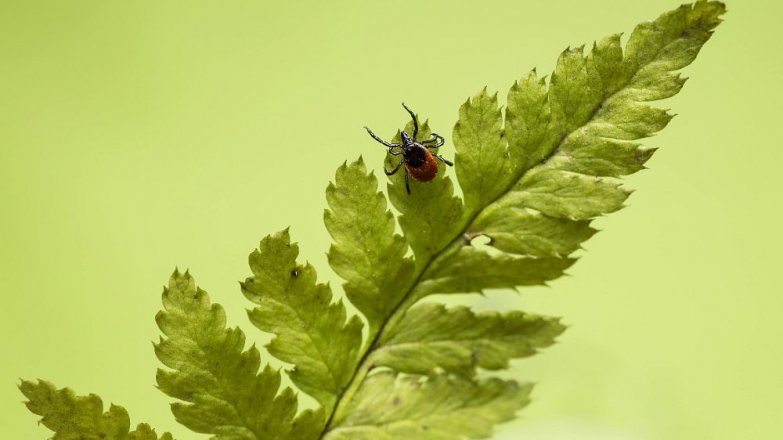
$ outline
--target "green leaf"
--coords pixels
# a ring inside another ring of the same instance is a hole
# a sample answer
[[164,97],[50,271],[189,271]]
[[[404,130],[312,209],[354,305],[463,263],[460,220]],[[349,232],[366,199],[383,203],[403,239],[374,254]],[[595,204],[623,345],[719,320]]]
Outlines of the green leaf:
[[130,422],[127,411],[120,406],[112,405],[104,413],[102,400],[96,395],[78,396],[68,388],[58,389],[50,382],[40,380],[36,382],[22,381],[18,388],[30,400],[25,404],[30,411],[42,417],[40,423],[55,432],[53,440],[174,440],[170,433],[164,433],[160,437],[146,424],[139,424],[135,430],[129,432]]
[[410,377],[398,378],[394,372],[381,372],[368,377],[359,393],[355,396],[348,410],[350,415],[324,437],[325,440],[395,440],[399,439],[438,440],[480,439],[489,437],[495,424],[511,419],[517,411],[529,402],[530,385],[519,386],[516,382],[493,379],[479,382],[463,378],[438,375],[425,379]]
[[507,96],[507,107],[505,113],[505,130],[509,156],[513,175],[518,176],[533,165],[538,163],[549,155],[557,135],[551,128],[551,110],[549,102],[548,89],[544,78],[538,78],[535,69],[526,76],[514,83]]
[[586,220],[621,209],[625,200],[631,194],[616,183],[605,179],[555,170],[537,168],[527,174],[504,200],[501,205],[532,209],[550,217],[577,220]]
[[311,395],[330,411],[338,395],[352,375],[357,363],[357,354],[362,340],[360,319],[354,315],[346,324],[346,311],[342,302],[332,303],[332,293],[328,285],[316,284],[316,271],[310,264],[300,265],[295,262],[299,252],[297,244],[291,244],[288,229],[261,240],[259,249],[250,254],[249,262],[253,275],[240,285],[246,297],[259,306],[249,311],[250,320],[260,329],[275,335],[267,347],[271,355],[296,366],[287,373],[298,388]]
[[458,247],[456,251],[444,255],[423,274],[421,281],[411,293],[418,299],[437,293],[467,293],[472,292],[481,293],[484,289],[497,288],[513,288],[519,286],[544,285],[547,281],[560,277],[576,260],[572,258],[521,258],[504,254],[492,255],[484,251],[468,245]]
[[[165,335],[155,347],[156,354],[162,363],[171,370],[158,369],[157,380],[158,386],[165,394],[188,403],[172,403],[171,408],[176,420],[196,432],[213,434],[213,439],[226,440],[252,440],[289,439],[297,408],[296,396],[290,388],[285,388],[278,394],[281,379],[279,372],[267,366],[259,373],[260,355],[254,346],[244,351],[245,335],[237,328],[226,328],[225,313],[221,306],[211,303],[206,292],[197,288],[192,276],[175,271],[163,293],[164,310],[157,314],[156,320],[160,329]],[[308,415],[304,419],[310,425],[319,422],[319,418]],[[307,426],[299,429],[313,431],[318,429]]]
[[324,221],[328,230],[335,240],[328,253],[330,266],[347,282],[343,286],[347,297],[368,319],[371,336],[375,333],[381,322],[396,305],[410,282],[413,270],[413,264],[410,258],[406,258],[407,246],[406,240],[396,233],[394,217],[388,209],[386,199],[377,188],[378,184],[374,174],[368,174],[362,158],[349,165],[344,163],[337,171],[334,183],[330,183],[326,192],[329,207],[324,214]]
[[481,217],[474,222],[474,227],[486,235],[491,237],[490,245],[501,251],[512,254],[540,257],[546,257],[567,256],[580,248],[580,244],[598,232],[590,226],[590,220],[575,221],[568,219],[554,218],[532,210],[516,208],[489,210],[485,211]]
[[[416,265],[419,267],[434,256],[440,249],[447,245],[460,228],[459,221],[463,214],[462,201],[454,195],[453,183],[448,175],[449,168],[439,161],[437,178],[427,183],[411,182],[411,195],[406,192],[403,172],[399,172],[389,177],[388,191],[391,202],[401,214],[397,219],[416,258]],[[432,132],[426,119],[420,126],[419,133],[416,139],[421,140],[429,138]],[[406,123],[405,132],[413,134],[413,121]],[[439,150],[439,154],[449,156],[445,145]],[[398,158],[387,155],[387,162],[392,161],[396,164]],[[392,141],[397,143],[400,139],[399,131]]]
[[590,78],[585,60],[582,54],[583,47],[565,50],[558,59],[555,69],[551,76],[549,92],[549,100],[551,108],[553,130],[558,137],[566,136],[591,118],[595,107],[603,96],[600,91]]
[[[725,4],[717,1],[699,1],[693,4],[685,4],[674,10],[663,14],[656,21],[640,23],[630,36],[626,48],[626,60],[629,66],[628,71],[639,73],[625,75],[632,78],[631,85],[647,85],[658,76],[687,66],[694,60],[703,45],[711,37],[713,29],[721,23],[720,16],[726,12]],[[657,94],[655,99],[671,96],[680,90],[674,83],[665,89],[669,92],[662,96]]]
[[509,171],[510,164],[506,157],[506,145],[502,129],[502,113],[497,102],[497,94],[490,96],[485,89],[462,105],[459,112],[459,119],[454,128],[453,137],[456,150],[455,168],[464,196],[466,213],[474,213],[477,207],[481,207],[495,200],[508,186],[513,175]]
[[596,139],[575,139],[568,145],[563,147],[550,161],[559,170],[581,174],[608,177],[619,177],[632,174],[644,168],[644,163],[655,153],[655,148],[645,148],[636,143],[600,138]]
[[371,359],[375,366],[385,366],[404,373],[433,375],[439,370],[470,377],[477,367],[492,370],[508,368],[508,360],[534,355],[538,349],[554,344],[554,338],[562,333],[565,329],[558,319],[533,315],[515,311],[502,314],[497,312],[474,313],[468,307],[456,307],[448,309],[440,304],[426,303],[411,308],[394,331],[388,333]]

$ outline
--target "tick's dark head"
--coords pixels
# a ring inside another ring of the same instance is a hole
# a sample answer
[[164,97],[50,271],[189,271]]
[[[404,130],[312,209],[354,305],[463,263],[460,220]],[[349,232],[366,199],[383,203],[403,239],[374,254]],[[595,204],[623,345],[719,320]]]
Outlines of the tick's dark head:
[[413,141],[407,133],[408,132],[402,131],[401,134],[401,139],[403,144],[407,146],[413,143]]

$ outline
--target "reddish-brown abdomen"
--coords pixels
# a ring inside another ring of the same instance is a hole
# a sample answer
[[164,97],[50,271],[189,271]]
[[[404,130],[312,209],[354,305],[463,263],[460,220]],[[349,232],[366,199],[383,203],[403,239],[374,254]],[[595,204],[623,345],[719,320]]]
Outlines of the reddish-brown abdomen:
[[438,170],[438,165],[436,160],[430,152],[423,148],[421,149],[425,152],[424,157],[424,161],[422,165],[418,167],[413,167],[408,163],[404,164],[410,176],[416,181],[425,182],[432,180],[436,177]]

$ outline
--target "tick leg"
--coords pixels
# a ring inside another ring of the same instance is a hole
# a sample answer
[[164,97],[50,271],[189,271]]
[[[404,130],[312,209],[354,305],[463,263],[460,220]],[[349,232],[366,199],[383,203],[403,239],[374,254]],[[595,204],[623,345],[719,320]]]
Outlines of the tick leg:
[[410,115],[413,121],[414,125],[414,130],[412,138],[413,138],[414,142],[416,141],[418,133],[418,124],[417,119],[413,111],[407,107],[403,102],[402,104],[403,106],[407,111]]
[[[438,148],[445,144],[444,138],[436,133],[432,133],[432,137],[430,139],[424,140],[420,142],[422,144],[426,147],[429,148]],[[435,142],[438,144],[430,146],[429,145],[425,145],[423,144]]]
[[453,163],[439,155],[435,154],[434,155],[435,157],[443,162],[447,165],[449,166],[453,166]]
[[[396,173],[400,168],[404,162],[404,160],[400,160],[397,165],[392,171],[388,171],[384,164],[384,171],[387,176],[390,176]],[[406,173],[406,177],[407,179],[407,175]]]
[[405,182],[407,194],[410,195],[411,193],[409,183],[409,178],[408,173],[406,168],[405,173]]
[[386,141],[385,141],[372,132],[368,127],[364,127],[369,134],[378,142],[388,147],[400,147],[403,145],[395,143],[390,143]]

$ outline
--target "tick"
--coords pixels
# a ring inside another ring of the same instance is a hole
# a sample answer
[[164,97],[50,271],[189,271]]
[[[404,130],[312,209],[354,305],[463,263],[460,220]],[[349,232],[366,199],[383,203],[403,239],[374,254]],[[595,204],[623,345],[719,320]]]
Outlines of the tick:
[[412,118],[414,129],[412,137],[405,131],[400,131],[401,143],[392,143],[385,141],[377,136],[369,128],[364,127],[373,139],[387,147],[389,154],[393,156],[402,156],[396,167],[389,172],[384,165],[384,171],[387,176],[397,173],[404,164],[406,191],[410,195],[409,177],[420,182],[427,182],[433,180],[436,176],[439,168],[436,159],[452,167],[453,163],[437,154],[437,149],[444,145],[444,138],[436,133],[432,133],[430,138],[422,141],[416,141],[418,133],[418,122],[415,113],[403,103],[402,105]]

